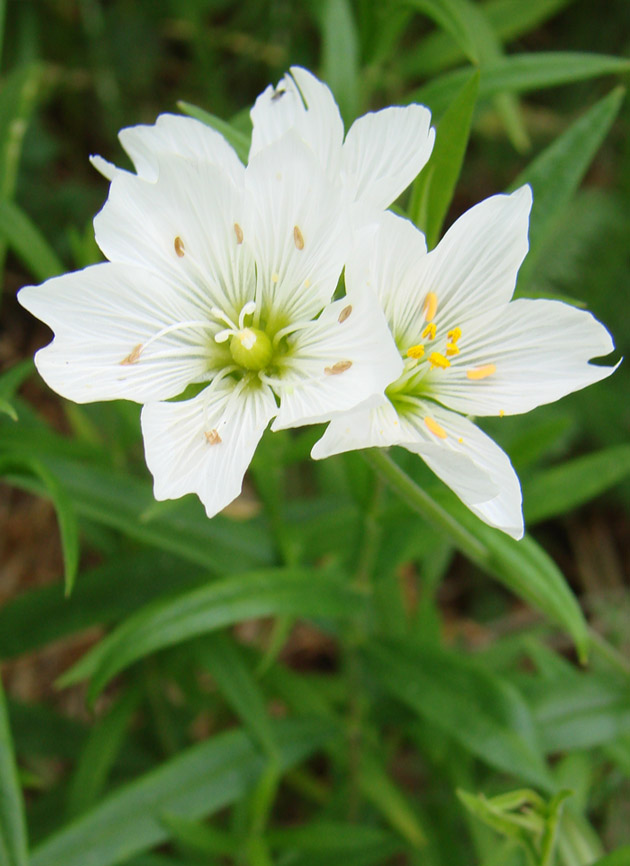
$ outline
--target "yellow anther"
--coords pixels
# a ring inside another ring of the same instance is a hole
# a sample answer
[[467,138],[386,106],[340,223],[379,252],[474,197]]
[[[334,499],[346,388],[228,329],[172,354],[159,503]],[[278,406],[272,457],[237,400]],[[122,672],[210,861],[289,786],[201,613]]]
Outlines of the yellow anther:
[[407,357],[415,359],[419,359],[423,357],[425,353],[424,345],[420,344],[410,347],[407,351]]
[[340,324],[346,321],[352,312],[352,305],[347,305],[349,306],[344,307],[340,313],[338,319],[338,321]]
[[459,354],[460,351],[458,346],[454,343],[447,343],[446,348],[446,355],[451,356]]
[[185,253],[185,249],[184,244],[180,236],[176,236],[174,240],[174,248],[176,253],[179,258],[183,257]]
[[238,244],[240,245],[243,241],[244,236],[243,233],[242,229],[238,223],[234,223],[234,229],[236,237],[237,243]]
[[501,418],[505,416],[505,411],[501,409],[500,411],[499,409],[499,415]]
[[472,380],[481,380],[493,375],[496,371],[496,364],[488,364],[475,368],[468,369],[466,373],[467,377]]
[[308,278],[304,280],[304,287],[308,289],[310,287],[311,283],[310,278],[309,280]]
[[450,361],[443,355],[437,352],[432,352],[429,356],[429,361],[431,368],[438,367],[444,369],[450,366]]
[[422,338],[432,340],[436,337],[436,324],[432,322],[427,325],[422,333]]
[[143,348],[143,344],[137,344],[132,350],[119,364],[124,366],[131,365],[135,363],[139,360]]
[[205,432],[204,435],[208,444],[211,445],[215,445],[221,443],[222,441],[221,437],[216,429],[214,429]]
[[460,328],[456,327],[448,332],[447,337],[450,342],[456,343],[461,338],[462,332]]
[[337,362],[331,366],[324,369],[324,373],[327,375],[337,375],[342,373],[349,369],[352,365],[352,361],[347,360]]
[[425,321],[430,322],[433,320],[437,311],[438,302],[437,295],[430,291],[426,296],[423,308],[423,313]]
[[271,277],[272,282],[274,283],[278,283],[279,279],[279,275],[277,273],[273,273]]
[[294,242],[297,249],[301,251],[304,247],[304,239],[302,234],[298,226],[296,225],[293,230]]
[[457,441],[458,441],[459,444],[463,444],[464,441],[462,437],[459,437]]
[[424,419],[425,424],[431,433],[432,433],[439,438],[446,439],[448,434],[432,417],[426,416]]

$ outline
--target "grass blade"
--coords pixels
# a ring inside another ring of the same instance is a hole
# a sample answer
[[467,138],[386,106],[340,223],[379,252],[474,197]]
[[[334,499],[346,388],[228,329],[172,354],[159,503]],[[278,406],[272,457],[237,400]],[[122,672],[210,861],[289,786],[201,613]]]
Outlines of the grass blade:
[[3,688],[0,680],[0,862],[1,866],[28,866],[29,862],[26,824],[22,794],[17,769]]

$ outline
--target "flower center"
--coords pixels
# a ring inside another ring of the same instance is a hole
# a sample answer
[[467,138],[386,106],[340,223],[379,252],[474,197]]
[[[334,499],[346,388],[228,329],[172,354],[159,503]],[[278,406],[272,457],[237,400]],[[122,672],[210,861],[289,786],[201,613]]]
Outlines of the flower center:
[[239,330],[231,336],[229,347],[231,355],[237,364],[249,370],[258,371],[263,370],[270,362],[273,354],[273,350],[271,341],[265,332],[259,329],[251,327],[247,327]]

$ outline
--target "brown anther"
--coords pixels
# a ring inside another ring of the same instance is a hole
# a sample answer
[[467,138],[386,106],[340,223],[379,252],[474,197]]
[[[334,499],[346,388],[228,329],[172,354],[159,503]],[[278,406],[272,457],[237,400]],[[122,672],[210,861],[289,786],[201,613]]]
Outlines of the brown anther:
[[243,242],[244,235],[242,229],[238,223],[234,223],[234,229],[237,241],[239,245]]
[[183,241],[180,236],[176,236],[174,240],[174,248],[176,253],[179,258],[183,257],[185,253],[185,249]]
[[123,366],[131,365],[135,363],[139,360],[143,347],[143,343],[136,345],[132,350],[119,364]]
[[337,362],[331,366],[324,369],[324,373],[327,375],[337,375],[342,373],[349,369],[352,365],[352,361],[346,360]]
[[203,432],[208,444],[211,445],[215,445],[221,443],[222,440],[221,437],[216,429],[211,429],[213,430]]
[[293,230],[294,241],[296,248],[300,251],[304,249],[304,239],[302,234],[298,226],[296,225]]
[[347,305],[349,306],[344,307],[340,313],[338,319],[338,321],[340,324],[346,321],[352,312],[352,305]]

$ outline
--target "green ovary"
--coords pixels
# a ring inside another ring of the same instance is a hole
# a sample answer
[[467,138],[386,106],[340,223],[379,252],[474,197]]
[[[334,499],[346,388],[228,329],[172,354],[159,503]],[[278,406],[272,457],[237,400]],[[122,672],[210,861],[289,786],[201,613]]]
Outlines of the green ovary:
[[241,330],[231,337],[229,346],[231,354],[236,364],[248,370],[259,371],[267,367],[273,356],[273,349],[271,341],[265,332],[256,328],[249,327]]

